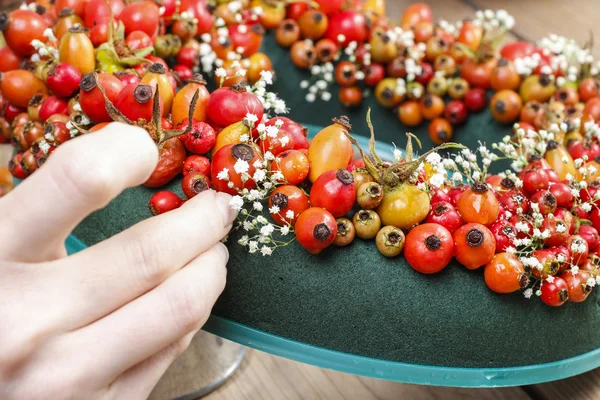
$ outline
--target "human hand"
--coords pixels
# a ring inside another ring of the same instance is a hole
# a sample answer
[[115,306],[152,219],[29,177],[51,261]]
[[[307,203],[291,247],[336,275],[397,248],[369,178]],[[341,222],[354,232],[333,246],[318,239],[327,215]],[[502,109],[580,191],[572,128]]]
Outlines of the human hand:
[[230,230],[236,214],[229,206],[229,195],[212,191],[203,192],[187,202],[179,209],[148,219],[109,239],[67,258],[64,242],[73,228],[92,212],[105,206],[124,189],[141,184],[150,176],[158,160],[157,148],[145,131],[140,128],[114,123],[101,130],[61,145],[44,166],[0,201],[0,399],[74,398],[97,399],[125,399],[146,398],[160,377],[177,356],[186,349],[192,338],[206,320],[215,301],[224,288],[228,251],[220,241]]

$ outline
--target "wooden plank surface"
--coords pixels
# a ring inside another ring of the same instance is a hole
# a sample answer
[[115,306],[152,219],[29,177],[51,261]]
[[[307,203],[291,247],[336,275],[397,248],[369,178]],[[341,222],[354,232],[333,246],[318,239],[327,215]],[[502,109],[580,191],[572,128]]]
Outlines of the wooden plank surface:
[[[282,400],[324,399],[331,400],[357,399],[366,400],[419,399],[470,400],[526,400],[530,398],[519,388],[485,389],[468,389],[419,386],[365,378],[324,369],[296,362],[254,350],[249,350],[237,374],[221,388],[205,398],[209,400],[228,400],[249,399]],[[220,361],[216,349],[207,339],[208,333],[198,340],[194,340],[188,350],[170,369],[151,395],[151,400],[168,399],[185,394],[184,387],[189,391],[197,389]],[[231,346],[226,346],[223,350],[225,357],[231,359],[231,355],[234,350]]]

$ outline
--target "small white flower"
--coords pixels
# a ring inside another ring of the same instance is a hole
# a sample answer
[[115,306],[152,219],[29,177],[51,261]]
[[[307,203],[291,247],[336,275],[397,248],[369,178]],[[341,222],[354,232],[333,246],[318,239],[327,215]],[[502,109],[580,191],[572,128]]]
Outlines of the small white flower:
[[258,202],[254,202],[253,205],[254,210],[258,211],[262,211],[263,210],[263,206],[262,203]]
[[245,117],[245,120],[249,122],[249,124],[253,124],[258,121],[258,117],[255,114],[251,113],[247,113]]
[[219,68],[217,68],[215,72],[215,76],[220,77],[226,77],[227,75],[227,73],[225,69],[221,67]]
[[270,151],[266,151],[264,154],[265,161],[266,160],[271,161],[275,159],[275,156]]
[[537,289],[539,290],[536,290],[535,295],[539,297],[539,296],[543,295],[542,294],[541,290]]
[[554,276],[548,276],[546,279],[547,282],[549,283],[553,283],[555,279]]
[[264,236],[268,236],[273,233],[274,229],[274,226],[271,224],[266,224],[268,225],[264,225],[260,230],[260,234]]
[[261,169],[257,169],[254,174],[253,176],[253,180],[257,182],[261,182],[265,180],[266,174],[265,170]]
[[241,196],[237,195],[235,196],[234,196],[230,199],[229,204],[233,209],[238,211],[242,209],[244,202]]
[[577,266],[572,266],[570,270],[571,274],[573,275],[577,275],[579,271],[579,267]]
[[530,288],[526,289],[523,293],[524,297],[528,299],[530,299],[531,298],[533,294],[533,290]]
[[258,249],[258,242],[256,241],[249,241],[248,245],[250,254],[251,253],[255,253]]
[[294,218],[294,211],[290,210],[288,210],[287,212],[286,210],[285,218],[291,220]]
[[310,83],[306,80],[302,80],[300,83],[300,88],[304,89],[308,88],[309,84]]
[[280,230],[280,233],[285,236],[286,235],[288,235],[290,230],[289,226],[285,225],[287,226],[283,226]]
[[217,178],[220,180],[229,180],[229,176],[228,174],[229,170],[226,168],[225,168],[217,174]]
[[249,165],[247,161],[245,161],[242,159],[238,159],[234,165],[234,169],[236,173],[240,174],[247,173],[249,169]]
[[269,208],[269,212],[272,214],[278,214],[280,212],[280,208],[277,206],[275,205]]
[[261,249],[261,254],[264,256],[271,255],[272,253],[272,248],[269,247],[265,245],[263,245]]

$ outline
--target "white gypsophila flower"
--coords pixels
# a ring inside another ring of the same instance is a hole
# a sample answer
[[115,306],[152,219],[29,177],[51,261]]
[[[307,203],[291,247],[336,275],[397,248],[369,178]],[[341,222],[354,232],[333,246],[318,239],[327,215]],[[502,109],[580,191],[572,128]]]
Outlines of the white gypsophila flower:
[[274,160],[275,158],[275,157],[272,152],[268,151],[267,150],[264,154],[264,156],[265,160],[270,161]]
[[249,239],[248,235],[244,235],[238,240],[238,244],[242,245],[243,246],[247,246]]
[[247,161],[245,161],[242,159],[238,159],[234,165],[234,169],[236,173],[240,174],[247,173],[249,169],[249,165]]
[[429,180],[429,184],[432,186],[437,188],[443,185],[445,180],[443,175],[439,174],[434,174]]
[[551,275],[547,277],[546,280],[549,283],[553,283],[555,279],[554,276]]
[[274,232],[274,226],[271,224],[266,224],[268,225],[264,225],[260,230],[260,234],[264,236],[268,236]]
[[257,182],[261,182],[265,180],[266,174],[265,170],[261,169],[257,169],[254,174],[253,176],[253,180]]
[[289,234],[290,230],[289,226],[286,225],[286,226],[281,227],[280,231],[281,235],[285,236]]
[[524,297],[528,299],[530,299],[532,297],[533,293],[533,289],[530,288],[526,289],[523,293]]
[[539,296],[543,295],[542,294],[541,290],[537,289],[539,290],[536,290],[535,295],[539,297]]
[[249,241],[248,245],[250,254],[251,253],[255,253],[258,249],[258,242],[256,241]]
[[262,203],[258,202],[254,202],[253,205],[253,209],[257,211],[261,211],[263,210],[263,206]]
[[278,214],[280,212],[280,208],[277,206],[275,205],[269,208],[269,212],[272,214]]
[[249,124],[252,125],[256,122],[258,121],[258,117],[255,114],[251,113],[247,113],[245,117],[245,120],[248,121]]
[[229,202],[230,207],[235,210],[238,211],[242,209],[244,202],[241,196],[237,195],[231,198]]
[[215,70],[215,76],[220,77],[222,78],[227,76],[227,73],[225,69],[221,67],[220,67]]
[[217,178],[220,180],[229,180],[229,170],[226,168],[225,168],[217,174]]
[[595,287],[596,285],[596,279],[592,277],[590,277],[586,282],[587,286],[591,287]]
[[247,220],[243,222],[242,226],[245,231],[249,231],[253,229],[254,229],[254,224],[251,222]]
[[261,253],[263,256],[267,256],[272,254],[272,248],[269,247],[265,245],[263,245],[261,249]]
[[290,220],[294,218],[294,214],[293,210],[287,210],[285,216],[285,218]]
[[571,274],[574,275],[578,274],[579,271],[579,267],[575,265],[576,266],[572,266],[570,270]]
[[276,138],[278,136],[279,130],[276,126],[271,126],[273,125],[266,127],[266,130],[265,130],[268,137],[272,138]]

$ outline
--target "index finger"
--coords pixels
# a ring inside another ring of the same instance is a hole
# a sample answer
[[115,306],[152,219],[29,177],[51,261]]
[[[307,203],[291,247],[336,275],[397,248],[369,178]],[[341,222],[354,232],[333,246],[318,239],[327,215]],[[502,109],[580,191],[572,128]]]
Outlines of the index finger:
[[57,284],[62,289],[57,292],[68,293],[68,297],[60,299],[68,310],[66,326],[73,329],[87,324],[110,313],[157,286],[200,254],[210,249],[228,233],[238,213],[229,206],[230,194],[205,191],[191,199],[180,208],[143,221],[109,239],[66,259],[66,266],[58,271]]

